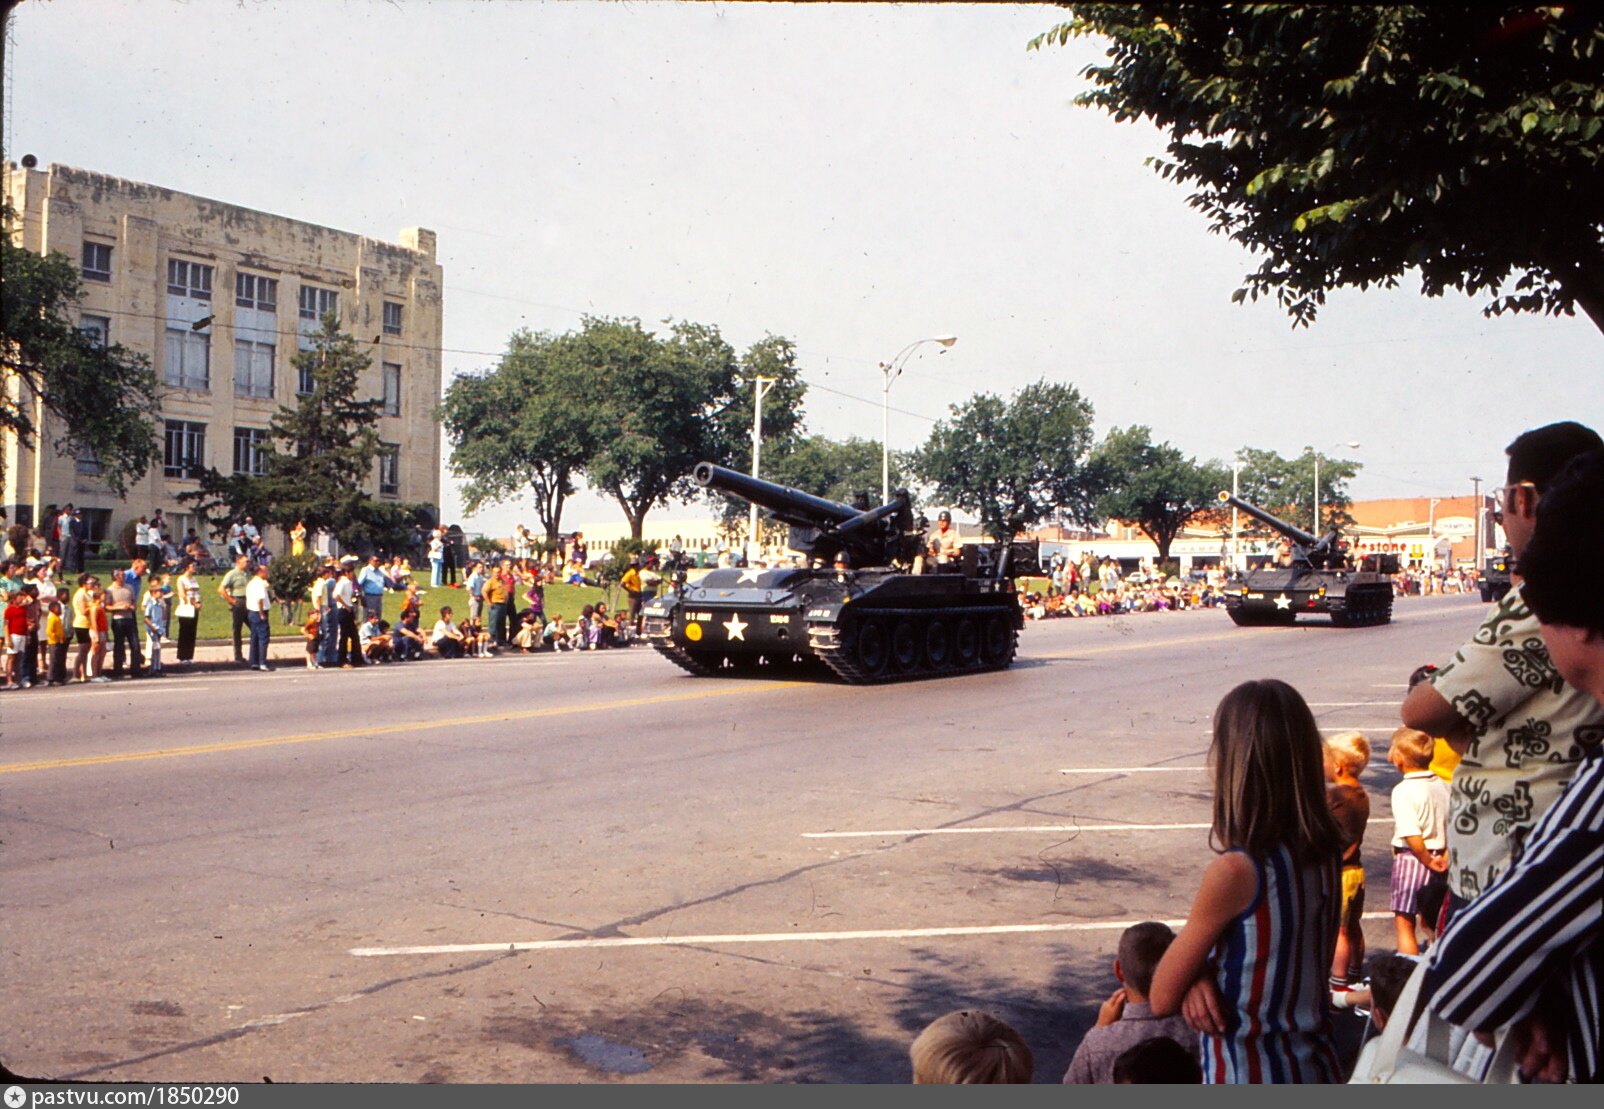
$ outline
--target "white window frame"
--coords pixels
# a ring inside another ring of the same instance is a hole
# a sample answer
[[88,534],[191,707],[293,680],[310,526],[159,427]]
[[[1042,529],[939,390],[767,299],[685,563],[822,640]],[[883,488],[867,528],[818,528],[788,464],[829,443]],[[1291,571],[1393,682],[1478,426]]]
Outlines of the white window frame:
[[382,388],[381,415],[398,418],[401,414],[401,395],[402,367],[400,363],[381,363],[381,384]]
[[79,330],[93,339],[99,347],[103,348],[110,345],[110,330],[111,322],[109,317],[83,313],[80,317]]
[[[163,473],[166,478],[178,480],[194,480],[194,474],[190,470],[204,468],[205,461],[206,424],[200,422],[168,419],[164,421],[164,440]],[[179,445],[177,461],[173,461],[172,446],[176,435]]]
[[400,471],[399,467],[400,451],[400,444],[381,443],[378,458],[378,471],[379,491],[381,496],[400,496]]
[[271,399],[274,395],[274,364],[276,349],[274,345],[243,339],[235,339],[234,392],[235,397],[250,397]]
[[211,299],[213,273],[214,267],[208,264],[169,257],[167,292],[172,295],[207,301]]
[[383,320],[382,329],[384,334],[399,336],[403,334],[403,315],[404,309],[402,303],[393,301],[384,301],[383,306]]
[[[169,325],[166,329],[164,368],[164,381],[169,387],[208,392],[210,388],[209,364],[210,336],[186,326]],[[199,361],[198,371],[194,364]]]
[[339,309],[339,291],[309,284],[302,284],[298,293],[298,315],[301,320],[320,321],[325,315],[333,313],[337,318]]
[[[107,282],[112,280],[112,244],[103,243],[85,239],[83,243],[81,258],[81,275],[86,279]],[[100,261],[100,252],[104,252],[104,269],[92,265],[92,261],[96,262]],[[92,252],[96,257],[91,259]]]
[[255,310],[270,314],[276,314],[278,279],[237,270],[235,302],[236,306]]
[[[268,430],[261,428],[248,428],[236,426],[233,430],[233,473],[260,477],[266,473],[265,463],[263,459],[264,447],[269,443]],[[246,469],[240,466],[242,444],[245,449]]]

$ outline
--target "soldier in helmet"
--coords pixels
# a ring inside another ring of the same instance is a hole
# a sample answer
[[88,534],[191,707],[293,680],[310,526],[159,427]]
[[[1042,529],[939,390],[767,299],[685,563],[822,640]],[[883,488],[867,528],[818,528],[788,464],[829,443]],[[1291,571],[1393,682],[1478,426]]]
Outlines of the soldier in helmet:
[[931,535],[932,559],[937,566],[950,565],[959,559],[959,544],[957,530],[953,527],[951,512],[943,509],[938,514],[936,531]]

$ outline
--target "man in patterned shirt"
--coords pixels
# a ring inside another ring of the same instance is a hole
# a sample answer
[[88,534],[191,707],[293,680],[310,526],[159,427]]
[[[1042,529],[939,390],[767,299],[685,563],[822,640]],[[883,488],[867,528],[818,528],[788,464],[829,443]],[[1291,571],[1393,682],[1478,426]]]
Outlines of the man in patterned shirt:
[[[1521,857],[1462,915],[1434,951],[1427,982],[1433,1010],[1447,1020],[1477,1032],[1485,1044],[1497,1030],[1510,1028],[1524,1075],[1543,1081],[1604,1081],[1601,1040],[1604,1004],[1604,746],[1591,744],[1568,786],[1530,834]],[[1604,564],[1604,452],[1596,451],[1577,459],[1553,481],[1538,509],[1537,524],[1518,563],[1530,609],[1535,613],[1554,666],[1568,683],[1604,706],[1604,590],[1598,575]]]
[[[1446,739],[1463,755],[1451,782],[1448,873],[1452,916],[1478,897],[1519,856],[1523,842],[1569,781],[1585,752],[1604,740],[1604,708],[1586,693],[1564,682],[1550,660],[1537,620],[1528,607],[1518,581],[1473,636],[1451,660],[1408,694],[1401,712],[1403,724]],[[1497,513],[1517,561],[1531,538],[1540,493],[1573,458],[1604,446],[1597,433],[1569,420],[1528,431],[1508,446],[1508,483],[1498,494]]]

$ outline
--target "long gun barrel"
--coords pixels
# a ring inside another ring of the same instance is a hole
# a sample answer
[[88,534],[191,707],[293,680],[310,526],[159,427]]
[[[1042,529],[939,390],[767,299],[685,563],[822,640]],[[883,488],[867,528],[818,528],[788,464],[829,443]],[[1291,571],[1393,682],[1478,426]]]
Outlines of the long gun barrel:
[[859,516],[859,511],[853,507],[760,479],[707,462],[700,462],[692,470],[692,480],[700,487],[717,489],[733,494],[768,510],[779,521],[796,526],[830,528]]
[[1217,496],[1221,503],[1232,505],[1308,550],[1316,548],[1323,542],[1311,534],[1282,520],[1261,508],[1226,491],[1221,491]]

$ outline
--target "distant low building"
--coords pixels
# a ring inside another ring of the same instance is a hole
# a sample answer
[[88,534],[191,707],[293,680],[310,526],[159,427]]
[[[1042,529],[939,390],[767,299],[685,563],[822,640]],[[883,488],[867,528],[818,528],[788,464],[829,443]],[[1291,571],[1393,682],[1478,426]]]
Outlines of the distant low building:
[[441,392],[442,275],[434,231],[411,227],[390,243],[156,186],[60,165],[37,169],[6,164],[4,196],[21,219],[20,245],[39,254],[60,250],[79,264],[84,288],[76,319],[83,330],[148,356],[165,389],[162,407],[163,458],[120,500],[98,479],[100,464],[92,455],[65,459],[50,446],[60,433],[47,419],[34,452],[7,433],[2,440],[6,508],[12,522],[33,524],[48,508],[72,502],[82,511],[92,541],[116,537],[124,521],[161,509],[178,537],[197,520],[177,496],[196,487],[194,468],[212,466],[227,474],[257,470],[270,416],[310,388],[290,362],[329,311],[373,356],[363,384],[383,404],[379,428],[384,447],[368,487],[372,495],[397,501],[439,504],[440,435],[434,415]]

